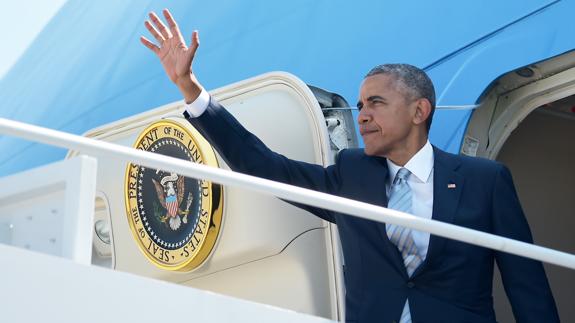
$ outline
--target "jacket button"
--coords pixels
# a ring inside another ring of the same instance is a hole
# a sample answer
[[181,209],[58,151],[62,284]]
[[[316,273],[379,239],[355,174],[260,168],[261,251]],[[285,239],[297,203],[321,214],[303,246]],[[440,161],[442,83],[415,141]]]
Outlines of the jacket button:
[[407,284],[407,287],[411,289],[412,288],[415,286],[415,283],[411,281],[410,280]]

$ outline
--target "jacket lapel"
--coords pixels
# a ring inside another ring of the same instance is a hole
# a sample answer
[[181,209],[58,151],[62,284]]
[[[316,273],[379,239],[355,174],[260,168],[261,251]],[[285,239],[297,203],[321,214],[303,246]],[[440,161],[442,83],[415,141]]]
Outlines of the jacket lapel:
[[[460,198],[464,183],[464,178],[455,171],[459,166],[459,162],[446,153],[434,147],[434,172],[433,195],[433,202],[432,219],[435,220],[448,223],[453,223],[458,207]],[[447,239],[439,236],[431,235],[427,254],[425,260],[419,268],[414,272],[413,276],[418,275],[430,263],[440,255],[445,243]]]

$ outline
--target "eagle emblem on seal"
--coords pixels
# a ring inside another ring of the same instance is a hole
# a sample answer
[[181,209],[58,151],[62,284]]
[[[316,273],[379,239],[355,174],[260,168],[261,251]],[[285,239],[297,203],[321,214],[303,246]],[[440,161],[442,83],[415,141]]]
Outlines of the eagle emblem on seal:
[[164,176],[159,183],[156,179],[152,178],[156,191],[158,199],[161,205],[166,212],[164,215],[157,215],[162,223],[167,223],[171,229],[175,231],[180,228],[182,222],[187,224],[187,217],[189,208],[193,201],[193,196],[190,192],[187,197],[186,206],[183,212],[180,208],[180,206],[183,201],[185,189],[184,178],[183,176],[179,176],[172,172],[169,176]]

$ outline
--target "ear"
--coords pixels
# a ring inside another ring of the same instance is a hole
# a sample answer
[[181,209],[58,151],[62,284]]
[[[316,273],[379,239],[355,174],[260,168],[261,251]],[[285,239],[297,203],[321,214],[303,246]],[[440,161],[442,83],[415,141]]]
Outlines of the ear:
[[426,121],[430,115],[431,111],[431,106],[430,101],[424,98],[420,98],[414,102],[416,104],[416,108],[415,113],[413,119],[413,123],[417,125],[424,124],[426,123]]

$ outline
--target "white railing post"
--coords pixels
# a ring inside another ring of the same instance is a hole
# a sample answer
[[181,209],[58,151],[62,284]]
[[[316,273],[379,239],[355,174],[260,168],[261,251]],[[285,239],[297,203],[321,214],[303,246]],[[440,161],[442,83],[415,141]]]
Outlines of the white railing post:
[[97,159],[87,156],[79,156],[68,160],[61,161],[8,176],[0,178],[0,222],[9,226],[8,235],[6,243],[71,259],[78,263],[91,265],[94,204],[96,185]]

